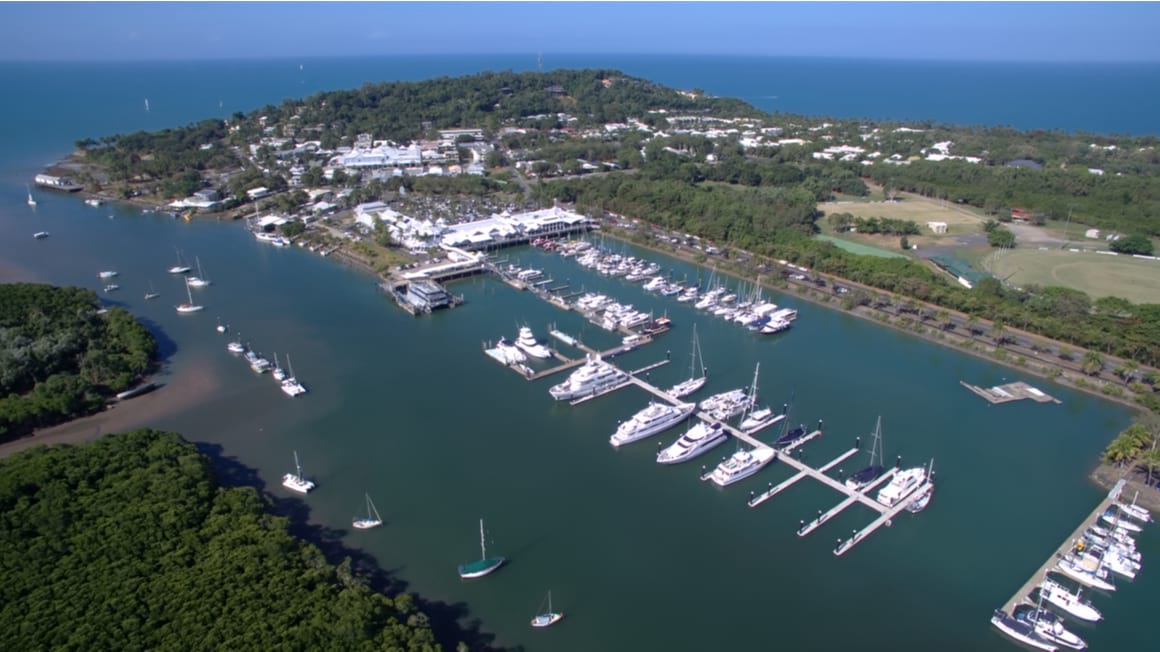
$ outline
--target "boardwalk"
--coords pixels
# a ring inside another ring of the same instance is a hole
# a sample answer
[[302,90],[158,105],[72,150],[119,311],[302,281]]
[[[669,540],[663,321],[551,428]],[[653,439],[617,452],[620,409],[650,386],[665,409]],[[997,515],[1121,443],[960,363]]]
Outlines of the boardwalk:
[[1003,611],[1010,613],[1015,606],[1024,601],[1028,601],[1032,592],[1039,585],[1046,573],[1054,567],[1058,559],[1069,552],[1077,539],[1081,539],[1085,530],[1099,520],[1100,515],[1117,501],[1126,483],[1121,479],[1107,495],[1081,523],[1030,577],[1003,606]]

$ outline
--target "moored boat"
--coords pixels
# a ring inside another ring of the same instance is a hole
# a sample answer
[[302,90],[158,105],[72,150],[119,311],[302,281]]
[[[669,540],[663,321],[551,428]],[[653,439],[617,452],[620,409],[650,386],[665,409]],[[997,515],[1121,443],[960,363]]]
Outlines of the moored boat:
[[749,450],[738,451],[717,466],[711,474],[710,479],[719,486],[725,486],[735,483],[756,473],[776,458],[776,450],[765,446]]
[[459,576],[463,579],[472,579],[482,577],[493,572],[505,563],[506,558],[502,557],[487,558],[486,553],[486,547],[483,520],[480,518],[480,534],[481,556],[480,560],[460,564],[457,568]]
[[1008,636],[1017,641],[1031,647],[1049,652],[1054,652],[1058,649],[1056,645],[1039,635],[1032,624],[1027,622],[1018,620],[1004,611],[998,609],[993,612],[991,622],[995,627]]
[[1096,622],[1102,619],[1102,614],[1088,602],[1081,599],[1081,594],[1078,589],[1075,594],[1071,593],[1058,583],[1045,577],[1039,586],[1040,594],[1044,600],[1068,614],[1081,620]]
[[699,420],[672,444],[660,451],[657,455],[657,462],[661,464],[673,464],[683,462],[694,458],[725,442],[728,438],[728,433],[721,422],[708,423]]
[[599,356],[590,354],[585,364],[572,373],[567,380],[550,388],[549,393],[556,400],[570,400],[596,394],[603,390],[626,381],[628,377],[626,373],[603,361]]
[[925,481],[927,477],[927,471],[925,467],[916,467],[897,472],[889,483],[879,491],[876,500],[887,507],[893,507],[919,488]]
[[545,359],[551,357],[551,351],[547,346],[537,341],[532,331],[529,327],[524,326],[519,328],[519,335],[515,343],[516,346],[528,355],[537,358]]
[[621,424],[610,438],[610,444],[615,447],[638,441],[657,434],[676,425],[691,415],[696,406],[691,403],[683,403],[675,406],[665,403],[652,402],[647,407],[633,415],[630,419]]
[[1083,650],[1087,648],[1086,642],[1074,633],[1066,629],[1060,617],[1053,612],[1040,606],[1025,605],[1017,605],[1013,611],[1014,619],[1031,624],[1035,632],[1043,639],[1054,644],[1076,650]]
[[295,469],[295,473],[286,473],[283,477],[283,486],[293,491],[304,494],[307,493],[315,488],[315,483],[305,478],[301,469],[296,451],[294,451]]

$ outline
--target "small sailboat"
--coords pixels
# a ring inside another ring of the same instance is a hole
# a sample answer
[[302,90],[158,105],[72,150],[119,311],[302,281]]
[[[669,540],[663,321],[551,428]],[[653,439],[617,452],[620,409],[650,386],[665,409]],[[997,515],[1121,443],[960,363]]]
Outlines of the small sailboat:
[[302,394],[306,393],[306,388],[297,380],[293,370],[291,361],[287,353],[287,360],[289,371],[289,377],[285,378],[281,383],[281,388],[284,393],[291,397],[295,397]]
[[176,307],[176,312],[183,314],[197,312],[203,310],[204,306],[193,303],[192,294],[189,286],[187,282],[186,286],[187,290],[188,302],[180,304]]
[[459,576],[463,579],[472,579],[485,576],[493,572],[505,563],[506,558],[500,557],[488,558],[486,554],[485,536],[483,520],[480,518],[480,531],[481,559],[471,562],[460,564],[457,568]]
[[[676,398],[682,397],[693,393],[700,389],[707,381],[707,376],[704,365],[696,329],[696,324],[694,324],[693,331],[692,349],[690,369],[690,377],[686,380],[679,383],[670,388],[667,393]],[[700,376],[697,375],[698,361],[700,365]]]
[[274,352],[274,365],[272,371],[272,375],[276,381],[280,382],[286,379],[287,375],[285,370],[281,368],[276,352]]
[[148,98],[145,98],[144,103],[144,108],[146,112],[150,112],[150,107]]
[[187,278],[187,282],[190,286],[199,288],[208,286],[212,283],[203,275],[199,257],[194,257],[197,263],[198,275],[196,276],[191,276]]
[[383,522],[372,501],[367,493],[365,494],[367,511],[367,517],[358,518],[352,519],[352,526],[357,529],[371,529],[380,526]]
[[285,473],[283,479],[283,486],[293,491],[300,493],[305,494],[315,488],[315,483],[305,478],[302,472],[296,451],[294,451],[295,473]]
[[531,621],[531,626],[537,628],[542,628],[550,626],[561,620],[565,615],[561,612],[554,612],[552,608],[551,591],[549,590],[547,596],[548,610],[535,616]]
[[883,461],[883,452],[881,442],[881,419],[879,415],[872,437],[872,447],[870,451],[869,465],[854,473],[845,481],[846,488],[856,491],[860,490],[879,478],[886,471]]
[[31,192],[30,188],[26,183],[27,197],[27,204],[31,207],[37,207],[37,202],[33,196]]
[[160,296],[159,292],[156,292],[154,287],[151,281],[149,283],[149,291],[145,293],[144,298],[146,300],[151,300]]
[[187,273],[192,269],[188,266],[183,264],[180,251],[175,249],[177,253],[178,264],[168,269],[168,273],[175,274],[183,274]]
[[228,325],[222,324],[220,317],[218,319],[218,323],[215,329],[218,333],[225,334],[228,330]]

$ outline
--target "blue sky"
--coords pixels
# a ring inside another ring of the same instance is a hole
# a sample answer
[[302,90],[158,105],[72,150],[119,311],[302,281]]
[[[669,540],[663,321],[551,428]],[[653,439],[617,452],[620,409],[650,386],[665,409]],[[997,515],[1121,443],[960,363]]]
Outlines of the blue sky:
[[906,59],[1017,61],[1160,61],[1160,3],[458,3],[0,3],[0,60],[141,60],[465,53],[680,53]]

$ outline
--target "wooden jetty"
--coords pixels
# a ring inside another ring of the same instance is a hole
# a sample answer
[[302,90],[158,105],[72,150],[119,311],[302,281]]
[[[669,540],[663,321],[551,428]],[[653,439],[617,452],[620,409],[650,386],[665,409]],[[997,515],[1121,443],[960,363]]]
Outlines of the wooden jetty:
[[1126,483],[1122,478],[1097,505],[1094,509],[1081,523],[1030,577],[1003,606],[1003,611],[1010,614],[1015,606],[1024,601],[1030,602],[1030,596],[1046,574],[1054,568],[1058,559],[1069,552],[1077,539],[1081,539],[1085,530],[1092,525],[1098,522],[1101,514],[1118,500]]
[[1060,405],[1061,401],[1022,381],[986,388],[970,384],[960,380],[960,384],[972,392],[982,397],[993,404],[999,404],[1026,399],[1030,399],[1042,403],[1053,402]]

